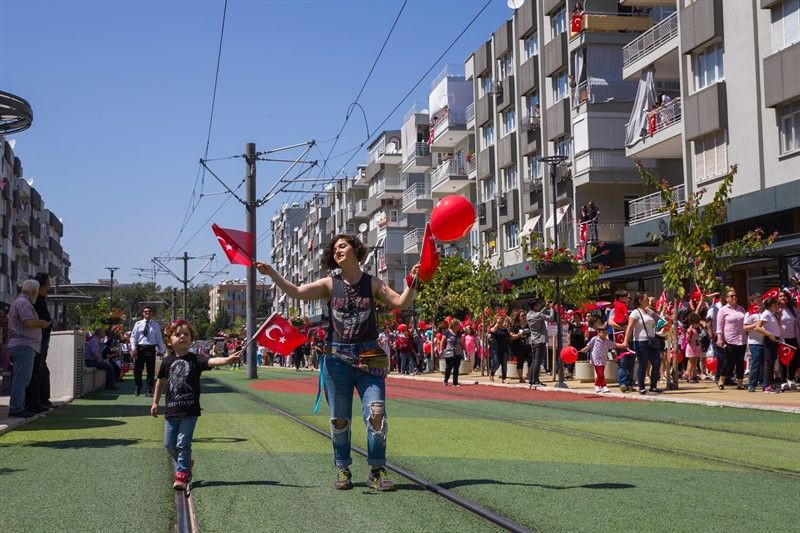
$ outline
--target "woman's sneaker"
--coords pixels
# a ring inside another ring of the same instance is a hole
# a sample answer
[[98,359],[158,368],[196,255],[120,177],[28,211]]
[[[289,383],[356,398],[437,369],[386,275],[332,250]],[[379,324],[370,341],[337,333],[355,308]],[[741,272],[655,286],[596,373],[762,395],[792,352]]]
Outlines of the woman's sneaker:
[[179,491],[186,491],[190,478],[189,473],[185,472],[178,471],[175,476],[175,480],[173,484],[173,489]]
[[602,388],[600,392],[605,393],[609,393],[611,392],[609,388],[606,386],[602,387]]
[[601,387],[597,386],[595,386],[594,389],[595,389],[595,393],[600,393],[601,391]]
[[387,492],[396,490],[394,484],[387,476],[385,468],[381,467],[376,469],[371,469],[367,481],[367,486],[377,491],[383,492]]
[[335,484],[335,488],[338,490],[348,490],[354,488],[351,480],[352,476],[349,468],[344,468],[340,468],[337,474],[337,478]]

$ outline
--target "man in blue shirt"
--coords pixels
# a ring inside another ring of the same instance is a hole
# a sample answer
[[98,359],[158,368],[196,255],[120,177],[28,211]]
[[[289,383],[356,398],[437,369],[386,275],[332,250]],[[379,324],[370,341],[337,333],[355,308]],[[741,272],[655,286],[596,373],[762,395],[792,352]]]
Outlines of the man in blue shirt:
[[152,317],[152,309],[144,306],[142,313],[144,318],[135,323],[131,333],[130,343],[131,347],[131,354],[134,359],[134,379],[136,387],[135,395],[139,396],[142,391],[142,373],[145,366],[147,371],[147,384],[146,395],[151,396],[153,391],[156,353],[163,355],[165,349],[160,326]]

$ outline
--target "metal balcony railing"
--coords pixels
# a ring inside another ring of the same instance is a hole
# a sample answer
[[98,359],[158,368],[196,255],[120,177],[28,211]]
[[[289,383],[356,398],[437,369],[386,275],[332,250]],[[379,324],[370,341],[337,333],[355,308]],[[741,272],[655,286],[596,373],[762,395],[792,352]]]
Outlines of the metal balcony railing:
[[466,115],[465,111],[458,111],[447,109],[444,114],[440,116],[431,123],[430,127],[432,131],[432,137],[434,141],[441,133],[445,132],[448,128],[457,126],[462,127],[466,127]]
[[415,155],[419,157],[430,156],[430,146],[425,142],[416,142],[415,145]]
[[[664,206],[660,193],[653,193],[633,200],[629,204],[629,215],[628,224],[635,224],[658,216],[662,214],[662,209]],[[671,188],[678,196],[680,202],[680,206],[684,205],[686,198],[685,185],[681,184]]]
[[438,73],[431,83],[431,89],[433,89],[445,78],[449,76],[452,77],[464,77],[464,69],[463,65],[457,64],[448,64]]
[[361,200],[357,201],[354,206],[355,208],[355,215],[358,216],[356,215],[366,214],[367,210],[367,202],[366,198]]
[[651,136],[657,132],[662,130],[674,124],[681,122],[682,118],[682,107],[681,98],[677,97],[668,103],[648,112],[648,132]]
[[414,183],[403,193],[402,206],[404,209],[418,200],[423,199],[432,199],[430,187],[427,183]]
[[678,21],[677,12],[675,12],[624,46],[623,47],[623,67],[626,67],[666,42],[678,36]]
[[588,103],[601,103],[613,101],[631,101],[635,99],[636,87],[634,83],[623,82],[601,83],[587,81],[583,81],[576,86],[572,91],[572,100],[571,104],[573,109],[579,108],[581,104]]
[[404,251],[413,250],[416,246],[419,250],[421,247],[422,241],[424,233],[423,229],[419,228],[415,228],[410,231],[404,235],[403,240],[404,247]]
[[466,176],[467,174],[463,164],[460,164],[456,161],[451,159],[443,162],[431,173],[431,187],[434,187],[446,180],[450,175]]
[[466,120],[467,122],[471,121],[474,118],[475,114],[475,103],[473,102],[467,107],[466,112]]

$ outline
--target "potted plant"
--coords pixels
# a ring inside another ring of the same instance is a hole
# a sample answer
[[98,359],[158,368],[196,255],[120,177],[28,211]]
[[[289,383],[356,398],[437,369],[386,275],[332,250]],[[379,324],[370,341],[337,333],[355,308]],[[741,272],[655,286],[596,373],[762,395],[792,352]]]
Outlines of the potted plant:
[[531,265],[539,278],[557,278],[570,277],[576,274],[580,261],[574,252],[566,248],[562,247],[557,248],[534,246],[529,249],[529,256],[531,259]]

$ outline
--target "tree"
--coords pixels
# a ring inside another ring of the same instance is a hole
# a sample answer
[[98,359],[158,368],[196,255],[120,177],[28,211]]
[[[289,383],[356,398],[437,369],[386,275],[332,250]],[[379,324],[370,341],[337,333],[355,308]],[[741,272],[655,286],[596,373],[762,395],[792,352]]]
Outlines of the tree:
[[[727,221],[727,208],[734,178],[737,171],[737,165],[732,166],[729,173],[722,177],[711,201],[703,206],[701,201],[707,192],[706,187],[687,195],[684,203],[666,179],[656,179],[639,160],[636,167],[643,179],[659,193],[662,204],[660,212],[668,215],[669,236],[651,235],[651,239],[664,249],[657,258],[661,263],[660,269],[664,287],[673,299],[673,321],[677,319],[678,299],[682,298],[695,283],[704,291],[710,292],[714,287],[717,273],[728,270],[734,260],[748,256],[772,243],[776,234],[764,237],[762,229],[756,229],[737,239],[733,239],[715,247],[712,242],[715,228]],[[673,357],[671,388],[677,388],[677,357]],[[671,346],[677,346],[677,328],[671,328]]]
[[416,297],[415,303],[420,317],[434,324],[438,324],[448,315],[461,316],[469,309],[459,292],[464,289],[465,283],[472,275],[472,264],[459,255],[454,255],[442,258],[436,272],[430,282],[420,284]]

